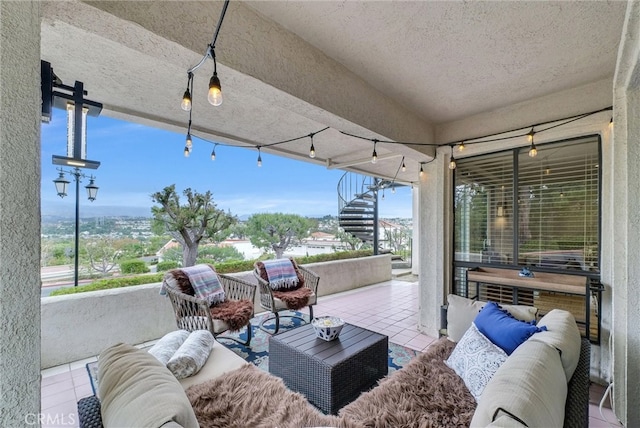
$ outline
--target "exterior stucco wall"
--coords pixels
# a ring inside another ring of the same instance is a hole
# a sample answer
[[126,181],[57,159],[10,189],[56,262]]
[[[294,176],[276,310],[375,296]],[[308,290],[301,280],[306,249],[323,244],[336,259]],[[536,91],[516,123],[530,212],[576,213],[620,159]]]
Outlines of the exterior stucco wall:
[[[41,366],[46,368],[98,355],[105,348],[119,342],[137,344],[157,339],[176,328],[173,311],[169,299],[159,294],[160,283],[146,285],[68,295],[43,298],[41,311],[42,325]],[[391,255],[383,255],[356,259],[309,264],[305,266],[317,273],[321,277],[318,289],[318,295],[323,296],[390,280],[391,276]],[[254,283],[252,272],[244,272],[233,275]],[[262,312],[257,291],[255,305],[256,314]]]
[[40,248],[40,84],[40,3],[35,1],[1,1],[0,9],[0,184],[0,279],[0,427],[24,426],[28,418],[35,418],[40,410],[40,310],[40,283],[39,270]]
[[612,280],[615,285],[613,289],[613,356],[614,411],[625,426],[640,426],[640,408],[637,401],[640,396],[640,304],[640,242],[638,238],[640,234],[640,167],[640,75],[640,1],[630,1],[627,7],[626,21],[622,33],[614,82],[614,127],[613,142],[608,150],[611,154],[614,180],[612,209],[616,224],[612,234]]

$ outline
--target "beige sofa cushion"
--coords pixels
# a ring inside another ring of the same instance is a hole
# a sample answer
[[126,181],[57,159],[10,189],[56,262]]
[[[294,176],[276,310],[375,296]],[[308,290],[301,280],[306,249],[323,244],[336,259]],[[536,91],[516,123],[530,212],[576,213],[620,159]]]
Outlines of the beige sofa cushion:
[[[447,337],[454,342],[458,342],[469,328],[477,315],[487,302],[474,300],[451,294],[449,294],[447,298],[448,307],[447,312]],[[506,310],[517,319],[528,322],[536,319],[538,310],[534,307],[521,305],[499,305]]]
[[568,311],[557,309],[553,309],[538,321],[538,326],[546,326],[548,330],[537,333],[529,339],[546,343],[560,350],[560,356],[567,382],[571,379],[579,361],[581,346],[581,336],[573,315]]
[[500,367],[486,387],[479,402],[471,423],[471,427],[485,427],[494,422],[494,416],[498,417],[509,413],[529,427],[563,427],[564,414],[567,391],[567,384],[558,350],[540,341],[527,340],[514,351],[504,364]]
[[241,367],[248,364],[245,360],[235,353],[216,341],[213,346],[208,359],[205,364],[198,373],[193,376],[178,380],[185,390],[193,385],[199,384]]
[[178,381],[165,366],[145,350],[138,349],[130,345],[120,343],[109,348],[101,353],[98,360],[99,382],[99,395],[101,399],[102,419],[105,427],[158,427],[168,422],[173,421],[184,427],[198,427],[198,423],[186,394]]

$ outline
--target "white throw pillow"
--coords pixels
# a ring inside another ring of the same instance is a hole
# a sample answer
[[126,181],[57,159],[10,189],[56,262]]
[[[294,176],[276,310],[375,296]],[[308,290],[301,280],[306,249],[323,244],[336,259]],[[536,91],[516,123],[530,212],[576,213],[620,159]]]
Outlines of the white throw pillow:
[[197,330],[192,332],[167,363],[167,367],[174,375],[178,379],[182,379],[196,374],[204,366],[215,343],[215,339],[211,333],[207,330]]
[[177,330],[166,334],[153,345],[148,351],[152,355],[158,359],[162,364],[166,366],[168,362],[181,345],[182,345],[189,335],[189,332],[185,330]]
[[479,331],[473,322],[470,327],[460,340],[449,357],[444,363],[452,369],[460,376],[471,393],[478,402],[486,386],[495,373],[506,360],[508,356],[502,349],[495,345]]

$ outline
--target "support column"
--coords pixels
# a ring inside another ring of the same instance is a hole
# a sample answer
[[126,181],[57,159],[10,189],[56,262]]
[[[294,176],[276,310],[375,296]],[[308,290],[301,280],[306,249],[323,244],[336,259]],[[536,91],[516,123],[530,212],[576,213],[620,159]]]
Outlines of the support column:
[[437,152],[435,161],[423,165],[424,173],[420,180],[419,214],[418,214],[420,231],[419,250],[419,283],[420,289],[419,300],[419,330],[433,337],[438,337],[440,326],[440,307],[445,301],[445,292],[450,276],[451,256],[450,238],[451,222],[450,196],[451,176],[448,166],[448,159],[443,154],[446,149],[441,149]]
[[640,426],[640,409],[638,405],[640,394],[640,320],[640,243],[637,238],[640,234],[640,157],[640,65],[640,1],[635,0],[628,3],[625,24],[622,34],[614,83],[614,126],[612,150],[614,171],[613,202],[613,217],[615,222],[613,252],[613,278],[612,282],[613,300],[613,353],[614,411],[624,426]]
[[0,427],[39,425],[38,416],[40,409],[40,148],[40,1],[0,1],[0,118],[0,414]]

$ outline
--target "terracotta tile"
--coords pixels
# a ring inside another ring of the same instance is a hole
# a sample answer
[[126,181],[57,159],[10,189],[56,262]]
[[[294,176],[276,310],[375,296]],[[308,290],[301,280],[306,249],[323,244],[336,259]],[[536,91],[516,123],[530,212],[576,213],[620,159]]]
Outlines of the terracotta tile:
[[54,383],[41,387],[41,397],[48,397],[52,396],[69,391],[73,391],[74,385],[72,380],[69,376],[69,378],[63,380],[59,382]]
[[41,409],[45,410],[49,410],[53,408],[56,408],[67,402],[76,402],[75,390],[72,389],[53,395],[43,396],[41,400]]
[[43,376],[41,381],[43,386],[49,385],[65,380],[72,378],[69,371],[67,367],[67,371],[59,373],[54,375],[50,375],[46,377]]

